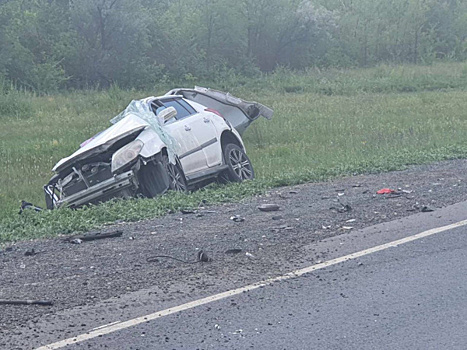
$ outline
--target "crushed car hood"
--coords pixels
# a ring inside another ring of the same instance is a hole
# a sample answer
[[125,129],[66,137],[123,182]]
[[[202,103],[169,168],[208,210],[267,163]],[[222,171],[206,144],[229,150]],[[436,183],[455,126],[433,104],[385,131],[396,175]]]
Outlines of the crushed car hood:
[[75,162],[96,154],[104,152],[116,142],[121,139],[129,135],[144,129],[149,125],[147,122],[133,114],[130,114],[115,124],[89,140],[85,145],[68,157],[62,159],[56,164],[52,170],[55,172],[60,172]]

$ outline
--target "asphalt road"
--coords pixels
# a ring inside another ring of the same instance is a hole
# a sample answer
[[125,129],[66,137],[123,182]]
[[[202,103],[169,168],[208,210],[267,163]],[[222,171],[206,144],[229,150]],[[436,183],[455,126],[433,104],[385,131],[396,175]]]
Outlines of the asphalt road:
[[195,308],[73,346],[69,349],[91,348],[128,349],[425,349],[467,349],[467,275],[465,271],[467,260],[467,227],[462,227],[346,262],[303,276]]

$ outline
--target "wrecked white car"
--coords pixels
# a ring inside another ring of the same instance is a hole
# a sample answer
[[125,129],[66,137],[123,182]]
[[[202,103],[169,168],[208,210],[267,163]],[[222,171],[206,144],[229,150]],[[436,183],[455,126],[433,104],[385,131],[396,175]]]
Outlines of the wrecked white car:
[[248,102],[223,92],[199,87],[192,89],[179,88],[169,91],[166,95],[134,101],[119,115],[111,120],[112,126],[81,144],[81,148],[71,155],[59,161],[52,170],[57,174],[44,186],[47,208],[52,209],[65,206],[73,208],[92,203],[99,203],[116,197],[125,198],[139,196],[154,197],[169,190],[186,191],[216,179],[238,182],[254,178],[254,170],[245,150],[240,134],[258,117],[272,118],[273,112],[270,108],[256,102]]

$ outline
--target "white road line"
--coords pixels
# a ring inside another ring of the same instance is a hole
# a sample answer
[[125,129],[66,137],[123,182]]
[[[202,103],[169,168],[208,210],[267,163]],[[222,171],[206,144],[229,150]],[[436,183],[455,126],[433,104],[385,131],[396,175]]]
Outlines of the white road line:
[[301,276],[308,273],[367,255],[393,247],[420,239],[452,229],[467,225],[467,219],[459,222],[445,226],[428,230],[411,236],[347,255],[321,263],[297,270],[288,273],[278,277],[272,278],[236,289],[231,290],[187,303],[126,321],[99,327],[84,334],[78,335],[75,337],[63,340],[37,348],[36,350],[46,350],[59,349],[67,346],[85,341],[121,330],[176,313],[220,300],[278,282]]

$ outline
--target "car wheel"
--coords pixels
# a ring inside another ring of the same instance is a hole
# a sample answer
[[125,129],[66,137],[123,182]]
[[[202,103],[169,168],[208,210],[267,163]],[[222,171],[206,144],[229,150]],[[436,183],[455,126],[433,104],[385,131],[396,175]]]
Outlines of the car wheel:
[[156,197],[158,195],[163,194],[167,190],[168,176],[166,173],[165,165],[157,162],[150,162],[143,166],[142,166],[138,173],[138,178],[140,190],[145,197],[152,198]]
[[169,188],[176,191],[187,192],[188,188],[186,180],[182,169],[178,162],[175,164],[173,164],[169,161],[167,156],[164,156],[164,161],[168,175],[169,179]]
[[235,144],[229,144],[224,147],[223,154],[225,163],[228,167],[224,174],[219,174],[221,179],[225,178],[233,182],[240,182],[246,180],[250,180],[254,179],[254,171],[250,160],[242,148]]

